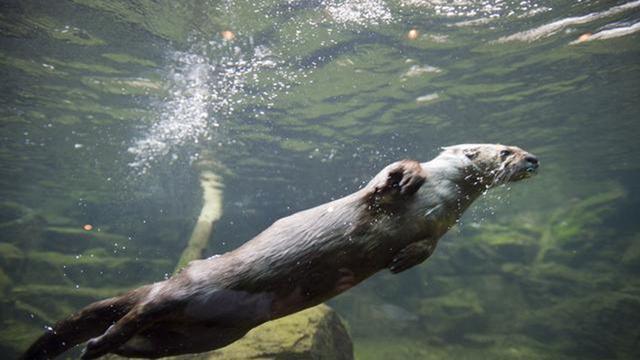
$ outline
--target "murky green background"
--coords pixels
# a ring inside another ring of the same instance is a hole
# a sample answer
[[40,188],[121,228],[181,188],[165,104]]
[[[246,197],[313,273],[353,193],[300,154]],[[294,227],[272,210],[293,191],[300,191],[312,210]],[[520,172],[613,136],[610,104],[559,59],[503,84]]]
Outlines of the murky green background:
[[431,159],[441,146],[467,142],[496,142],[519,145],[541,157],[540,176],[509,188],[499,188],[477,203],[425,264],[399,275],[383,273],[330,302],[348,322],[358,359],[634,359],[640,354],[640,236],[637,213],[640,208],[640,61],[640,1],[429,1],[425,0],[205,1],[4,1],[0,3],[0,355],[14,359],[46,326],[92,301],[170,275],[190,233],[201,205],[197,162],[214,159],[224,182],[224,214],[215,231],[210,254],[233,249],[282,216],[353,192],[385,165],[400,158]]

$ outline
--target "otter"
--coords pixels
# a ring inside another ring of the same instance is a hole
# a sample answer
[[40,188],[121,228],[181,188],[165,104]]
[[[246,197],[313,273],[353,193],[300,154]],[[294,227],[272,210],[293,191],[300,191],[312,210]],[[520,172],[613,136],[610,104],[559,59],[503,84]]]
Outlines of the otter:
[[387,166],[363,188],[345,197],[283,218],[234,251],[189,263],[183,270],[167,280],[140,287],[122,295],[94,303],[56,324],[53,329],[42,335],[23,355],[23,359],[47,359],[55,357],[72,347],[88,340],[81,358],[92,359],[110,353],[128,357],[154,358],[181,354],[203,352],[223,347],[239,339],[256,326],[321,303],[354,286],[379,271],[387,268],[393,273],[399,273],[421,263],[431,256],[439,240],[456,222],[471,203],[488,189],[497,185],[524,179],[536,173],[539,163],[535,156],[517,147],[492,144],[466,144],[447,147],[433,160],[423,163],[412,160],[402,160]]

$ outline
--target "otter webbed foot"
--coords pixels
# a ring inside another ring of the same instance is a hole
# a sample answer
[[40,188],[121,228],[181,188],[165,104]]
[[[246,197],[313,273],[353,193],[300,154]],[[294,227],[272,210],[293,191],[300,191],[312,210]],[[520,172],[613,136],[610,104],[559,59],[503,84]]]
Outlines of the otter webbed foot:
[[403,160],[394,163],[388,166],[382,171],[370,182],[369,186],[371,190],[370,202],[379,205],[390,204],[394,199],[414,195],[424,183],[427,177],[420,163],[414,160]]
[[124,343],[140,328],[141,324],[139,321],[134,320],[135,311],[131,311],[117,322],[110,326],[104,334],[98,337],[92,339],[87,342],[86,346],[81,355],[81,360],[94,359],[105,355]]
[[391,272],[395,274],[399,273],[423,262],[432,254],[435,248],[435,244],[429,241],[421,241],[419,242],[413,243],[400,250],[394,257],[388,267]]
[[164,301],[157,303],[153,303],[139,304],[135,306],[125,315],[109,327],[103,334],[88,341],[84,350],[81,356],[82,359],[94,359],[102,356],[114,351],[124,344],[139,331],[165,316],[171,314],[175,307],[175,303],[164,299]]

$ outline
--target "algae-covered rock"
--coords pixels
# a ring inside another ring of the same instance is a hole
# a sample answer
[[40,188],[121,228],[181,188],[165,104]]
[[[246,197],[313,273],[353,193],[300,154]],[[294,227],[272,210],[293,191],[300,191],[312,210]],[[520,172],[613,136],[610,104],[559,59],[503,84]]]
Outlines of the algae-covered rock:
[[222,349],[206,353],[174,357],[173,359],[212,359],[235,360],[258,359],[296,360],[308,359],[313,360],[348,360],[353,359],[353,346],[349,335],[340,318],[335,311],[325,305],[319,305],[296,314],[267,323],[251,331],[242,339]]

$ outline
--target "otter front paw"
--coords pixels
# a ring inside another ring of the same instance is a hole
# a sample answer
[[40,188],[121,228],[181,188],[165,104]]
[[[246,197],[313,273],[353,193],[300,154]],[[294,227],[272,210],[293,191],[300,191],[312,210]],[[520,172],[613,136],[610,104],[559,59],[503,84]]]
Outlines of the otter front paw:
[[412,160],[402,160],[388,166],[372,180],[369,186],[371,189],[370,198],[370,202],[381,205],[392,203],[397,198],[401,198],[415,194],[424,183],[427,177],[419,162]]
[[419,242],[413,243],[400,250],[394,257],[388,267],[392,273],[399,273],[423,262],[432,254],[436,244],[433,244],[429,241],[421,241]]

